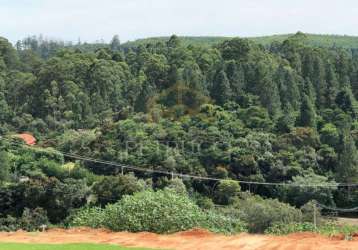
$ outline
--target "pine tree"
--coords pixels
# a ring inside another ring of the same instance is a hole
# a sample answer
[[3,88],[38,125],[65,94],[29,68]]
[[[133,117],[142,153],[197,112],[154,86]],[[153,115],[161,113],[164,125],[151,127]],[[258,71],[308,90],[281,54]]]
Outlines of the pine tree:
[[136,101],[134,108],[136,112],[148,112],[148,105],[150,105],[150,101],[154,96],[155,90],[155,86],[154,86],[150,83],[146,81],[146,82],[143,83],[141,92],[140,93]]
[[321,58],[317,55],[315,58],[313,66],[313,75],[311,79],[312,82],[315,89],[316,95],[316,104],[318,108],[320,108],[324,106],[324,99],[326,87],[325,75],[325,71],[323,63]]
[[174,35],[173,34],[167,42],[167,46],[170,48],[176,48],[180,46],[181,42],[178,36]]
[[268,111],[271,117],[275,119],[281,112],[281,103],[278,88],[276,84],[271,77],[263,78],[260,84],[260,100],[262,104]]
[[281,111],[281,104],[278,86],[274,78],[274,73],[276,72],[275,68],[264,61],[265,62],[260,62],[257,66],[256,70],[256,74],[254,78],[255,85],[254,90],[254,94],[258,95],[261,103],[267,110],[271,117],[275,119],[280,115]]
[[0,124],[3,123],[7,122],[10,117],[11,112],[10,109],[9,105],[7,103],[3,93],[1,91],[0,94]]
[[244,71],[241,65],[242,64],[238,64],[234,61],[229,61],[226,66],[226,73],[230,83],[230,87],[233,93],[233,96],[237,96],[235,97],[242,95],[243,89],[244,89],[245,81]]
[[300,83],[299,78],[295,72],[289,67],[285,67],[281,65],[280,66],[277,70],[276,77],[275,75],[276,80],[279,90],[280,94],[280,98],[283,108],[289,104],[290,104],[293,109],[297,111],[299,108],[300,99],[299,84]]
[[204,91],[205,89],[204,83],[204,79],[199,67],[197,64],[192,65],[192,64],[185,66],[181,73],[181,79],[185,85],[194,91]]
[[230,100],[231,93],[230,84],[226,74],[223,69],[220,69],[216,74],[214,78],[214,81],[211,95],[218,105],[222,105],[226,102]]
[[335,102],[339,108],[340,108],[345,112],[350,114],[352,118],[356,118],[358,115],[358,104],[354,97],[350,88],[350,87],[347,86],[337,94],[335,101]]
[[343,84],[346,80],[348,76],[351,69],[350,66],[350,57],[351,57],[347,51],[341,49],[337,49],[336,52],[336,56],[335,69],[336,67],[338,81]]
[[337,94],[339,85],[336,74],[332,65],[330,63],[327,67],[326,74],[326,80],[327,84],[326,89],[324,94],[325,102],[324,100],[325,106],[325,107],[332,108],[335,103],[335,99]]
[[354,182],[358,180],[358,152],[356,148],[354,140],[350,134],[349,131],[345,131],[342,136],[340,146],[341,144],[341,151],[339,155],[339,164],[337,170],[336,169],[338,179],[342,182]]
[[10,172],[10,163],[8,155],[5,151],[0,151],[0,184],[8,180]]
[[294,126],[295,124],[295,113],[293,109],[289,103],[283,108],[283,114],[277,119],[276,126],[276,130],[282,133],[289,133]]
[[115,35],[112,39],[110,43],[110,48],[112,51],[116,51],[120,50],[120,43],[119,36],[117,35]]
[[309,78],[306,78],[304,81],[302,93],[308,96],[309,100],[314,104],[316,101],[316,96],[314,88],[312,84],[312,83]]
[[299,126],[316,128],[316,116],[314,107],[307,95],[304,95],[303,97],[301,106],[300,111],[300,115],[297,123]]
[[356,70],[352,73],[351,80],[351,85],[352,91],[356,99],[358,99],[358,69],[354,69]]

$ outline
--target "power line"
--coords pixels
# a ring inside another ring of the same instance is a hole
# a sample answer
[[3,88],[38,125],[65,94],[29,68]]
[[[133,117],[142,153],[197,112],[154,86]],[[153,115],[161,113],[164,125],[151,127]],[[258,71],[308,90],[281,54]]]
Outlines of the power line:
[[358,207],[348,208],[342,208],[332,207],[321,204],[317,202],[314,202],[318,205],[317,206],[323,209],[335,211],[340,212],[354,212],[358,211]]
[[[225,181],[229,180],[244,184],[270,186],[283,186],[305,188],[326,188],[349,187],[358,187],[358,183],[347,183],[325,184],[302,184],[279,182],[263,182],[249,181],[239,180],[225,179],[207,176],[201,176],[186,174],[179,173],[168,171],[150,169],[129,165],[119,163],[115,162],[98,159],[80,155],[65,152],[55,149],[52,150],[63,155],[70,158],[84,161],[119,167],[123,169],[128,169],[142,172],[162,174],[171,176],[176,177],[193,179],[200,180]],[[4,140],[16,144],[20,146],[25,146],[30,149],[38,149],[37,147],[31,146],[1,137]]]

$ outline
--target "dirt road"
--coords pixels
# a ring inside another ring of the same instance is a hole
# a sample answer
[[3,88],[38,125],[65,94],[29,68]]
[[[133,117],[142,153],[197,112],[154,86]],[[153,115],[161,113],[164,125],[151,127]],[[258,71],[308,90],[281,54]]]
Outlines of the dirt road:
[[299,233],[280,237],[264,235],[258,235],[242,234],[235,236],[226,236],[215,234],[202,230],[195,230],[168,235],[160,235],[149,233],[127,233],[125,232],[115,233],[104,230],[96,230],[83,228],[69,230],[53,229],[47,232],[41,233],[13,232],[15,233],[0,233],[0,242],[35,243],[91,243],[114,244],[125,246],[129,246],[144,247],[166,249],[189,250],[218,250],[222,249],[229,250],[233,249],[248,250],[350,250],[358,250],[358,235],[351,241],[347,241],[343,240],[338,237],[333,238],[329,238],[309,233]]

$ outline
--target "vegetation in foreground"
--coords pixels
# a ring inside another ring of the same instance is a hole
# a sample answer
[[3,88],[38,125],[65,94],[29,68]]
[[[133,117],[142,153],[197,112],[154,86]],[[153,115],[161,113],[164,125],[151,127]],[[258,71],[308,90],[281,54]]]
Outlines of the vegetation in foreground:
[[329,236],[336,236],[343,235],[345,239],[350,240],[353,236],[357,235],[358,230],[358,226],[350,225],[339,225],[333,221],[328,221],[324,223],[315,227],[313,223],[294,223],[284,224],[280,223],[274,224],[264,232],[268,234],[280,235],[284,235],[299,232],[313,232]]
[[26,244],[4,243],[0,243],[0,249],[13,250],[130,250],[148,250],[150,249],[138,248],[125,248],[117,246],[106,245],[86,244],[66,244],[62,245],[54,244]]
[[[0,133],[3,138],[0,143],[0,230],[11,231],[21,228],[30,231],[36,230],[43,225],[71,226],[79,224],[108,227],[114,230],[174,232],[200,225],[213,231],[232,233],[244,231],[263,232],[275,224],[311,223],[310,201],[314,200],[328,207],[352,208],[358,204],[358,188],[347,188],[337,183],[358,183],[358,57],[354,50],[345,48],[312,46],[305,34],[298,33],[266,47],[249,40],[237,38],[223,41],[215,46],[196,46],[184,44],[174,35],[168,41],[136,46],[130,49],[122,47],[117,36],[106,47],[60,47],[56,42],[33,38],[24,39],[13,46],[5,39],[0,38]],[[62,152],[140,167],[149,172],[123,169],[116,165],[73,159]],[[25,147],[13,134],[31,132],[38,140],[36,147]],[[187,178],[177,179],[172,172],[213,178],[202,180]],[[293,184],[288,186],[244,184],[237,181]],[[146,209],[142,200],[152,204],[155,210]],[[314,189],[306,185],[318,185]],[[148,219],[149,215],[158,220]]]
[[118,203],[107,205],[104,209],[92,207],[78,210],[69,219],[68,226],[87,226],[95,228],[107,228],[114,231],[146,232],[167,233],[171,233],[188,230],[194,228],[205,228],[213,232],[236,233],[247,231],[245,223],[241,221],[239,217],[233,218],[229,218],[212,210],[210,211],[205,211],[201,209],[185,194],[179,194],[173,189],[167,189],[158,192],[148,191],[137,193],[132,196],[125,196]]

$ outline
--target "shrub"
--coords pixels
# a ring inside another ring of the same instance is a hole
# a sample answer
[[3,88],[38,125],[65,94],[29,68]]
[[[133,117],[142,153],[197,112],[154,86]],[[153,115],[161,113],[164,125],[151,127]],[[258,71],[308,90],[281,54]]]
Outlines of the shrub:
[[287,204],[280,202],[275,199],[264,199],[259,196],[249,196],[244,199],[237,202],[236,206],[239,210],[239,216],[243,221],[247,223],[249,232],[260,233],[264,231],[271,226],[276,223],[287,223],[298,222],[302,216],[301,211]]
[[290,224],[282,223],[275,223],[265,230],[265,233],[270,234],[279,235],[283,235],[298,232],[314,232],[315,230],[314,224],[309,222],[304,222],[302,223],[288,223]]
[[227,233],[231,234],[243,232],[246,232],[247,230],[246,224],[243,222],[238,218],[229,217],[216,211],[209,211],[206,213],[206,217],[204,222],[202,226],[207,229],[213,232],[220,233]]
[[0,232],[7,232],[16,231],[21,228],[21,226],[18,222],[17,218],[13,217],[9,215],[8,216],[4,218],[0,218]]
[[105,216],[104,217],[105,214],[103,209],[99,207],[85,207],[78,210],[71,215],[66,219],[68,226],[72,227],[76,227],[83,226],[94,228],[100,228],[104,226]]
[[330,221],[322,225],[318,228],[319,233],[326,235],[331,236],[342,234],[345,236],[345,239],[351,239],[353,235],[357,233],[358,231],[358,226],[356,225],[340,225],[335,222]]
[[300,209],[302,213],[302,222],[309,222],[313,223],[314,221],[314,214],[315,212],[316,222],[319,226],[320,225],[324,222],[323,216],[322,216],[320,207],[316,206],[316,210],[315,207],[314,209],[316,201],[312,200],[313,201],[310,201],[301,207]]
[[238,182],[231,180],[223,180],[221,181],[220,181],[216,189],[216,193],[215,197],[217,202],[224,205],[232,204],[238,196],[241,190],[240,184]]
[[40,229],[42,225],[48,225],[49,223],[48,216],[47,218],[47,213],[44,209],[40,208],[36,208],[32,210],[27,208],[25,208],[23,212],[22,217],[20,218],[18,223],[21,225],[21,228],[27,231],[36,231]]
[[196,192],[195,192],[191,194],[191,198],[200,208],[208,210],[214,208],[214,202],[208,197]]
[[278,223],[274,224],[265,231],[265,233],[277,235],[282,235],[299,232],[315,232],[326,235],[330,236],[339,235],[343,234],[346,239],[351,239],[352,235],[354,235],[358,230],[358,226],[346,225],[342,226],[332,222],[327,222],[315,228],[313,223],[307,222],[301,223],[291,223],[287,224],[283,223]]
[[71,227],[80,226],[85,226],[95,228],[105,227],[114,231],[129,231],[133,232],[146,231],[161,233],[169,233],[191,229],[195,227],[205,228],[213,232],[228,233],[236,233],[246,231],[246,225],[238,217],[232,218],[218,211],[210,210],[206,212],[202,210],[186,195],[179,194],[173,190],[167,189],[155,192],[153,191],[145,191],[129,196],[124,196],[122,200],[114,204],[107,205],[105,209],[97,207],[88,208],[83,208],[77,211],[67,218],[66,225]]
[[179,178],[174,178],[168,182],[168,185],[164,188],[167,189],[172,190],[176,192],[178,194],[185,195],[187,194],[187,190],[185,185],[181,179]]
[[44,209],[40,208],[31,209],[25,208],[20,218],[16,218],[9,215],[7,217],[1,218],[0,219],[0,231],[8,231],[6,232],[15,231],[22,229],[28,231],[37,231],[41,229],[41,226],[45,225],[48,226],[49,224],[46,211]]
[[[295,186],[287,186],[282,188],[286,196],[285,201],[289,202],[298,206],[302,206],[311,200],[316,200],[323,204],[333,205],[334,203],[333,192],[338,189],[334,186],[338,184],[334,181],[329,181],[327,177],[319,175],[315,175],[312,171],[301,176],[299,175],[292,178],[291,184],[295,184]],[[307,187],[303,187],[306,185],[313,185],[314,184],[318,185],[314,189]],[[331,187],[319,187],[319,185],[327,185]]]
[[105,210],[105,225],[110,229],[116,231],[130,231],[132,232],[147,231],[159,233],[169,233],[186,230],[196,227],[199,227],[205,219],[204,214],[197,205],[192,202],[187,196],[180,195],[170,190],[161,190],[156,192],[150,191],[145,191],[129,196],[124,196],[122,200],[115,204],[107,206]]
[[143,180],[139,180],[132,174],[126,174],[128,175],[112,176],[105,176],[102,180],[98,182],[93,186],[93,190],[95,194],[98,198],[99,205],[104,206],[109,203],[114,203],[122,198],[123,195],[130,195],[137,192],[141,191],[145,189],[145,184]]

